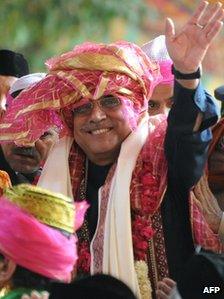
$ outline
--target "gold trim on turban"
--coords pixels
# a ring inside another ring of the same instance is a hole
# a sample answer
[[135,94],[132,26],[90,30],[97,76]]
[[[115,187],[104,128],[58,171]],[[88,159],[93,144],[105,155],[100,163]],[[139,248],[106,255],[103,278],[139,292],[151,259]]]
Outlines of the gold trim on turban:
[[129,76],[134,80],[138,80],[136,74],[132,71],[130,69],[125,63],[124,61],[121,61],[121,59],[113,55],[108,54],[92,53],[81,53],[76,55],[76,56],[72,58],[70,57],[66,60],[64,60],[58,63],[55,69],[53,68],[51,72],[50,73],[53,71],[57,71],[59,69],[83,69],[97,71],[106,71],[118,73],[123,73]]
[[56,74],[57,76],[57,77],[68,80],[80,93],[82,96],[83,97],[91,97],[91,94],[85,85],[77,78],[73,75],[67,72],[63,71],[58,71],[60,72],[51,72],[51,74]]
[[[118,47],[109,46],[108,48],[114,53],[110,54],[90,53],[81,53],[72,58],[64,59],[58,62],[56,66],[51,68],[50,74],[60,74],[61,71],[57,71],[61,69],[71,70],[76,69],[82,69],[86,70],[112,72],[125,74],[134,80],[139,82],[143,89],[145,94],[147,94],[146,87],[144,81],[141,77],[143,70],[141,65],[130,58],[124,50],[122,50]],[[151,66],[152,70],[158,70],[158,64],[151,62],[150,66]],[[132,66],[131,67],[126,64],[127,59],[131,61]],[[118,57],[114,56],[117,55]]]
[[60,101],[59,99],[56,99],[52,100],[47,100],[43,101],[40,103],[36,103],[32,105],[30,105],[24,109],[23,109],[17,113],[15,117],[17,118],[20,114],[23,114],[28,112],[31,111],[42,109],[49,108],[54,108],[52,107],[59,108],[60,106]]

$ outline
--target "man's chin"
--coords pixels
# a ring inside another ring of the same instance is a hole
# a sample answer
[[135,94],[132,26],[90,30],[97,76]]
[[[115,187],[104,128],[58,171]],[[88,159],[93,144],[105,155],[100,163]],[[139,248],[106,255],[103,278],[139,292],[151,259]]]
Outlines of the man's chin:
[[17,167],[12,167],[12,169],[16,172],[18,172],[24,174],[31,174],[35,172],[40,168],[38,167],[27,167],[21,166],[23,167],[15,166]]

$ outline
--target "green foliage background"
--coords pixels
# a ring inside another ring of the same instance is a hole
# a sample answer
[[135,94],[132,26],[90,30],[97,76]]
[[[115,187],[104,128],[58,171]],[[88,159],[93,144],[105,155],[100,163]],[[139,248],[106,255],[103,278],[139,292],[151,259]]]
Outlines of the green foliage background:
[[100,42],[108,42],[110,39],[110,24],[116,18],[120,18],[124,20],[128,29],[124,37],[130,41],[135,41],[148,15],[148,11],[147,6],[144,1],[138,0],[1,0],[0,5],[0,48],[8,48],[23,53],[29,61],[32,71],[39,71],[45,69],[43,63],[46,59],[50,57],[71,49],[74,45],[88,40]]

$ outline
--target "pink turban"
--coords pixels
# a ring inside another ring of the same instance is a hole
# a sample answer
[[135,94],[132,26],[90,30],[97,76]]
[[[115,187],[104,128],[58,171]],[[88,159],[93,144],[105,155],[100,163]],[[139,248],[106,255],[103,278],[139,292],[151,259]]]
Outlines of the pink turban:
[[69,135],[73,135],[72,126],[72,109],[77,102],[81,99],[97,99],[104,95],[112,94],[118,97],[125,102],[126,99],[132,102],[131,106],[136,117],[141,113],[147,109],[147,103],[152,93],[154,88],[162,79],[157,62],[151,62],[149,58],[137,45],[127,42],[119,42],[112,44],[103,44],[85,43],[76,47],[71,51],[49,60],[46,64],[49,71],[48,75],[42,80],[34,86],[22,92],[16,99],[12,107],[9,108],[0,126],[0,141],[8,141],[15,140],[17,144],[30,144],[34,142],[47,130],[55,124],[60,130],[60,136]]
[[34,186],[22,184],[5,190],[5,194],[0,198],[0,252],[20,266],[49,278],[67,282],[71,281],[71,274],[78,257],[76,247],[77,238],[71,232],[81,226],[87,206],[86,202],[80,203],[75,207],[74,203],[68,201],[69,199],[62,195],[55,193]]

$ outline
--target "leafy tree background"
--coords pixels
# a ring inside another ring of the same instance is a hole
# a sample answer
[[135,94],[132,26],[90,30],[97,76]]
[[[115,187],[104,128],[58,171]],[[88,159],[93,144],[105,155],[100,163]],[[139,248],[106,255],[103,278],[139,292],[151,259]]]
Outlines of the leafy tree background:
[[[135,42],[144,21],[147,17],[147,6],[144,1],[134,0],[112,0],[108,1],[100,0],[1,0],[0,8],[1,6],[0,14],[1,18],[0,27],[1,36],[0,41],[0,47],[16,50],[24,54],[28,59],[31,65],[32,70],[43,70],[43,62],[45,59],[62,52],[70,50],[74,45],[88,40],[100,42],[106,42],[111,41],[111,29],[113,32],[113,23],[116,19],[122,27],[124,21],[129,29],[123,37]],[[132,28],[132,34],[129,33]]]
[[[23,53],[28,60],[31,68],[33,72],[45,70],[44,62],[46,59],[72,49],[75,45],[85,41],[108,42],[123,39],[134,42],[140,45],[147,41],[164,32],[164,19],[168,16],[173,18],[177,26],[185,22],[192,10],[200,2],[193,0],[0,0],[0,48],[8,48]],[[207,76],[203,76],[206,87],[212,92],[217,85],[223,84],[224,39],[223,32],[212,47],[205,60],[204,65],[204,72]],[[208,0],[214,2],[217,0]],[[224,4],[224,0],[220,1]]]

